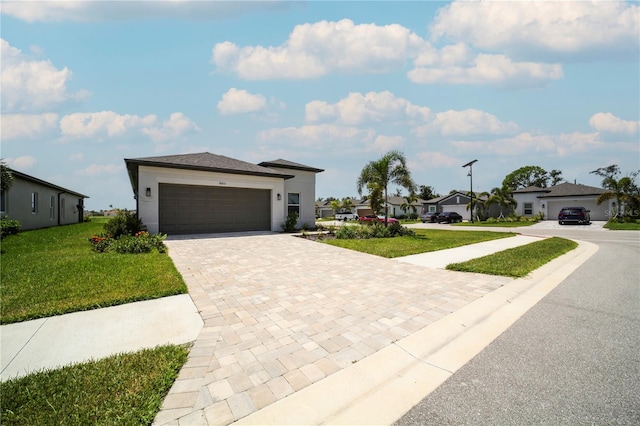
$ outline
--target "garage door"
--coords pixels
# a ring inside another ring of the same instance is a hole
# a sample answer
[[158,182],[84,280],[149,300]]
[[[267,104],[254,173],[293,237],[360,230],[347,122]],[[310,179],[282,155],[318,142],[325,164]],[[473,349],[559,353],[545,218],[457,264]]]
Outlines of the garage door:
[[159,184],[159,229],[161,233],[172,234],[191,234],[271,230],[271,191],[260,189],[236,188],[167,184]]
[[548,220],[557,220],[559,211],[564,207],[584,207],[588,210],[590,210],[590,214],[591,220],[606,220],[604,212],[605,214],[606,203],[598,206],[594,201],[575,199],[571,200],[555,201],[548,201]]

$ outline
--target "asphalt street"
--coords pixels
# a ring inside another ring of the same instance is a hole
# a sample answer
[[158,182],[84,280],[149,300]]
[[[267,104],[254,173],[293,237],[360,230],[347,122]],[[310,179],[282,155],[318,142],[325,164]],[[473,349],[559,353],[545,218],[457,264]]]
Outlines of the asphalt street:
[[597,424],[640,425],[640,232],[594,230],[582,227],[567,227],[560,229],[539,229],[534,232],[540,235],[556,235],[598,243],[599,251],[492,343],[442,385],[397,421],[397,425],[510,425],[537,424],[568,425]]

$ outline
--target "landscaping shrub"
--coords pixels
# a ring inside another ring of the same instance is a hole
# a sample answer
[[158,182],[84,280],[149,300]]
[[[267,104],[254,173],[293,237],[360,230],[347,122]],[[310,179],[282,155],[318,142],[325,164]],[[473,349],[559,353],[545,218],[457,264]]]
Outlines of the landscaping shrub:
[[166,235],[162,234],[150,234],[146,231],[141,231],[133,235],[123,235],[116,239],[110,237],[104,234],[92,236],[89,240],[93,245],[94,250],[98,252],[115,252],[123,254],[148,253],[155,251],[162,253],[167,253],[167,248],[164,242]]
[[290,212],[287,217],[285,221],[281,226],[281,227],[285,233],[286,232],[291,233],[296,231],[297,224],[298,214],[297,212]]
[[110,237],[117,240],[120,236],[127,235],[134,235],[142,231],[146,231],[146,227],[142,222],[134,213],[127,210],[120,210],[117,215],[108,221],[104,226],[105,233]]
[[17,220],[11,220],[4,216],[0,221],[0,239],[5,237],[5,236],[17,234],[22,230],[20,222]]
[[415,231],[403,226],[396,222],[388,226],[388,229],[391,237],[400,236],[415,236]]
[[336,238],[341,239],[353,239],[357,238],[358,234],[356,232],[356,227],[350,226],[342,226],[337,230],[336,234]]

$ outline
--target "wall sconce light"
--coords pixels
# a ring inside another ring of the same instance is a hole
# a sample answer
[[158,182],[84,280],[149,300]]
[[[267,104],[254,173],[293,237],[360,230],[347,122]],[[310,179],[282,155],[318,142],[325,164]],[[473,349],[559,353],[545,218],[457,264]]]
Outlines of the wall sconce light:
[[543,208],[545,208],[545,204],[544,203],[540,206]]
[[278,193],[277,196],[277,200],[280,201],[281,199],[282,198],[280,193]]
[[146,189],[146,195],[147,197],[151,197],[151,189],[152,188],[148,187]]

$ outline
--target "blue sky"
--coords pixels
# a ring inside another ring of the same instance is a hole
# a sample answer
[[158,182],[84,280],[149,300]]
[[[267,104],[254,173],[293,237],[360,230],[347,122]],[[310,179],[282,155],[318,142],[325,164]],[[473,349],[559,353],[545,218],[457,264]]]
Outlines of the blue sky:
[[500,185],[505,175],[526,164],[561,170],[566,181],[598,186],[601,180],[588,172],[617,163],[625,174],[640,169],[640,8],[637,2],[596,1],[546,2],[225,2],[176,0],[168,2],[140,1],[77,1],[67,2],[1,1],[2,91],[1,157],[12,168],[89,196],[87,209],[136,208],[123,159],[206,151],[255,163],[282,158],[326,170],[317,176],[317,197],[356,196],[356,179],[364,165],[394,148],[404,153],[415,181],[444,195],[453,189],[469,189],[468,170],[460,166],[474,159],[473,190],[484,191]]

